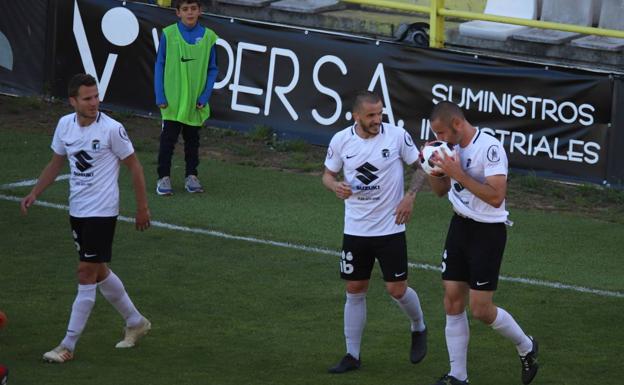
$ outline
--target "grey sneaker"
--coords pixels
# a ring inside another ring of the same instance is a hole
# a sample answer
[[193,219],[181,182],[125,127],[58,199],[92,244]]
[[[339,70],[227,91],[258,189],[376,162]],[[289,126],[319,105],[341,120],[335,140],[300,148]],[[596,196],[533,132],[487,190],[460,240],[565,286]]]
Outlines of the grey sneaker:
[[170,177],[166,176],[158,180],[157,184],[156,191],[158,195],[163,195],[167,196],[169,195],[173,195],[173,191],[171,183]]
[[185,189],[190,193],[200,193],[204,192],[203,188],[197,176],[193,175],[190,175],[186,177],[185,185]]

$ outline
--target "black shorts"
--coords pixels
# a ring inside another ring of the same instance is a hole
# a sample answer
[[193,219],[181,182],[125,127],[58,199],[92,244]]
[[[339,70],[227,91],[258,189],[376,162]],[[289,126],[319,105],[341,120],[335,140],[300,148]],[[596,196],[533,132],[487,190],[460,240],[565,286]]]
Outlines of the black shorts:
[[72,230],[72,234],[79,256],[80,261],[98,263],[110,262],[112,257],[112,246],[117,217],[91,217],[79,218],[70,216],[70,223]]
[[442,280],[468,282],[471,289],[478,290],[492,291],[496,290],[499,277],[499,273],[506,242],[506,227],[504,223],[482,223],[456,214],[452,217],[446,240],[442,263]]
[[376,259],[378,260],[382,271],[385,282],[393,282],[406,280],[408,276],[407,253],[406,240],[404,232],[382,236],[365,237],[344,234],[343,243],[343,250],[341,254],[340,266],[341,278],[347,280],[353,281],[370,279],[371,273]]

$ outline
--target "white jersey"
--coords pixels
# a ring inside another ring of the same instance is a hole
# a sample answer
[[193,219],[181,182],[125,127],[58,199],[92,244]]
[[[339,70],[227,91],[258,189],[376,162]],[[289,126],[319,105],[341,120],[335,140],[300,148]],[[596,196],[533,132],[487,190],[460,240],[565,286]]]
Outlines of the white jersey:
[[[459,155],[459,160],[464,171],[471,177],[479,182],[484,184],[486,177],[497,175],[508,175],[508,160],[504,149],[499,140],[481,131],[477,130],[469,145],[462,149],[458,144],[453,147]],[[490,223],[506,222],[508,215],[505,206],[505,200],[498,209],[483,201],[451,177],[451,187],[448,193],[448,198],[456,212],[479,222]]]
[[103,113],[99,112],[95,121],[87,127],[80,127],[75,113],[64,116],[60,119],[55,131],[51,147],[54,152],[59,155],[67,155],[70,167],[70,193],[69,197],[70,215],[76,217],[107,217],[119,215],[119,197],[118,178],[120,166],[120,161],[134,153],[134,149],[122,124]]
[[379,134],[366,140],[358,136],[354,125],[338,132],[333,136],[328,149],[325,165],[330,171],[337,173],[342,169],[346,183],[350,184],[353,194],[345,202],[345,210],[344,233],[357,236],[379,236],[393,234],[405,231],[405,224],[395,224],[395,211],[404,194],[404,184],[403,163],[412,164],[418,159],[419,153],[410,135],[402,128],[382,123]]

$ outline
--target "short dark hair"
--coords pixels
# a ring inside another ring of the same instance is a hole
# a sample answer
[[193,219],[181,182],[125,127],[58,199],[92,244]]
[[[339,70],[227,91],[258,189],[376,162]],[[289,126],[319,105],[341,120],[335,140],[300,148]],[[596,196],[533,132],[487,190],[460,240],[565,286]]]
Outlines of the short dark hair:
[[450,124],[452,118],[456,117],[462,120],[465,120],[465,116],[463,112],[459,106],[455,103],[446,101],[442,101],[435,105],[431,113],[430,117],[430,121],[440,120],[443,122]]
[[179,10],[182,5],[182,4],[186,3],[187,4],[191,4],[195,3],[196,4],[201,8],[202,6],[202,2],[199,0],[178,0],[176,1],[175,2],[175,8]]
[[375,104],[381,101],[380,96],[370,91],[366,90],[358,91],[355,96],[354,101],[352,105],[352,112],[358,111],[361,107],[363,103],[368,103]]
[[68,84],[68,97],[74,97],[78,96],[78,91],[81,86],[92,86],[97,85],[95,78],[88,74],[80,73],[74,75],[70,80]]

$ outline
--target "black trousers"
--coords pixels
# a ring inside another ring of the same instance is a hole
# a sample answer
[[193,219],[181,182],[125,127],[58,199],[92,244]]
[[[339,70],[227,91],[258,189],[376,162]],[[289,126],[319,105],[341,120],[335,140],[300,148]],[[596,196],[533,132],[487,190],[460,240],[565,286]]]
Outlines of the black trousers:
[[198,153],[199,147],[199,132],[200,126],[192,126],[176,121],[164,120],[160,137],[160,144],[158,158],[158,177],[161,178],[166,176],[170,176],[172,155],[179,136],[181,131],[184,142],[185,164],[186,162],[185,176],[192,175],[197,175],[197,167],[199,163],[199,157]]

